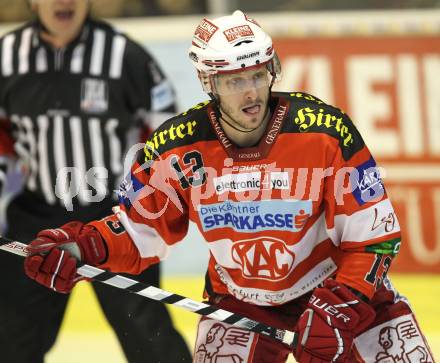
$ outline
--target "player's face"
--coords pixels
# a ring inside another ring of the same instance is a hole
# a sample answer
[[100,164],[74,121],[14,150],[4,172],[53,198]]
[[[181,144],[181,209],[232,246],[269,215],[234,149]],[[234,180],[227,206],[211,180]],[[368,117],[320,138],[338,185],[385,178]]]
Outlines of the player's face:
[[215,92],[218,96],[220,101],[220,106],[228,118],[230,118],[239,126],[246,129],[252,129],[258,127],[262,122],[267,111],[269,95],[270,78],[265,65],[260,66],[260,67],[236,73],[219,74],[215,76]]
[[79,32],[83,24],[88,12],[89,3],[88,0],[37,0],[32,3],[33,8],[37,13],[39,18],[46,28],[51,36],[72,40]]

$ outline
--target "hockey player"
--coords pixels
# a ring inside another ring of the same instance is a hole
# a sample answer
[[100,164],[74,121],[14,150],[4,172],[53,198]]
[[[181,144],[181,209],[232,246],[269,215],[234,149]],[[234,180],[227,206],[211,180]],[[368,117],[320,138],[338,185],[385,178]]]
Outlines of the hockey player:
[[[139,154],[120,189],[120,204],[109,217],[86,224],[71,222],[57,229],[41,231],[30,246],[33,255],[24,261],[27,275],[54,290],[68,292],[77,280],[76,259],[116,272],[138,273],[165,258],[175,245],[184,238],[190,225],[195,225],[210,249],[210,258],[206,277],[205,296],[212,304],[279,328],[294,330],[298,333],[298,342],[294,350],[266,337],[206,318],[199,322],[193,362],[285,362],[291,352],[300,363],[339,362],[373,362],[396,353],[395,360],[423,352],[424,361],[434,361],[409,305],[392,287],[386,274],[400,246],[400,227],[373,158],[351,120],[345,113],[313,96],[299,92],[271,92],[272,85],[280,76],[280,67],[271,39],[254,20],[237,10],[233,15],[212,19],[203,19],[196,29],[189,53],[205,91],[211,96],[211,100],[167,121],[153,133]],[[394,342],[399,349],[390,350]]]
[[[7,237],[29,242],[40,229],[55,227],[74,219],[86,222],[109,214],[115,202],[113,190],[119,185],[122,175],[123,156],[129,139],[136,141],[160,115],[175,111],[173,90],[157,64],[144,48],[118,32],[109,25],[88,17],[90,3],[85,0],[34,0],[31,5],[38,19],[0,38],[0,153],[6,165],[5,156],[18,158],[26,171],[24,188],[13,200],[7,210]],[[0,260],[2,293],[0,299],[0,362],[5,363],[41,363],[56,339],[62,320],[69,295],[55,293],[26,278],[15,257],[1,255]],[[128,361],[132,363],[190,361],[191,355],[184,341],[173,327],[169,314],[163,305],[134,296],[128,296],[114,289],[94,283],[94,289],[104,313],[117,336]],[[149,284],[157,285],[159,281],[159,267],[141,273],[139,278]]]

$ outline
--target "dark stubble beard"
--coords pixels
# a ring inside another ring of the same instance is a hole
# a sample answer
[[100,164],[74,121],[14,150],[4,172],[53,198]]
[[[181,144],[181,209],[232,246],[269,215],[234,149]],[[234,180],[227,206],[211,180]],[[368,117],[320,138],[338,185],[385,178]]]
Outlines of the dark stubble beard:
[[[257,129],[262,126],[263,122],[268,111],[267,109],[265,114],[263,115],[259,124],[255,127],[248,127],[238,120],[238,122],[232,115],[233,110],[222,103],[220,98],[219,102],[219,106],[223,121],[227,123],[231,127],[236,130],[242,132],[251,132]],[[258,98],[254,101],[246,103],[239,108],[240,109],[247,107],[249,105],[257,103],[262,107],[264,107],[263,101],[260,97],[256,97]],[[251,120],[255,123],[257,119],[256,117]]]

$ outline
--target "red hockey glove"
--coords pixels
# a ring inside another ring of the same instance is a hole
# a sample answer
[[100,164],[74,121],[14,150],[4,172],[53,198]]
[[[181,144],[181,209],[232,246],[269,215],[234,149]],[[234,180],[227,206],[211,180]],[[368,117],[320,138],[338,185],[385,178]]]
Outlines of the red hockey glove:
[[41,284],[61,293],[69,293],[77,281],[84,279],[77,274],[77,260],[92,265],[97,265],[105,261],[107,255],[107,251],[105,243],[99,233],[94,227],[86,225],[80,222],[70,222],[57,229],[47,229],[38,233],[37,238],[30,243],[28,247],[29,255],[24,262],[24,268],[27,275]]
[[371,323],[375,317],[375,312],[372,307],[363,301],[345,286],[329,278],[322,288],[316,288],[309,301],[307,308],[301,316],[295,329],[299,335],[297,346],[294,353],[296,360],[301,363],[345,362],[350,354],[354,337]]

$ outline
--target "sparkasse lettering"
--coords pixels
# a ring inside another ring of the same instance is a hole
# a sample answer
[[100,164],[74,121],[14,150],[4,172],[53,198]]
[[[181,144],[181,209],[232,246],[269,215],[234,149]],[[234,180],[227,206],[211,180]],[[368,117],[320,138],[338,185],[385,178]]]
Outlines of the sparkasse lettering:
[[229,228],[239,232],[252,231],[275,230],[286,230],[296,232],[302,230],[308,218],[311,214],[312,202],[309,200],[293,201],[273,200],[265,200],[267,201],[248,202],[243,205],[239,202],[226,201],[228,202],[200,206],[198,210],[200,221],[204,231],[221,228]]

